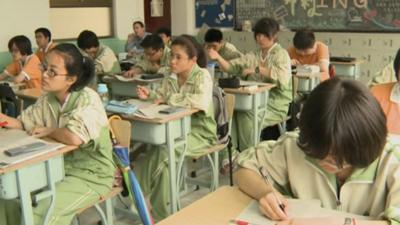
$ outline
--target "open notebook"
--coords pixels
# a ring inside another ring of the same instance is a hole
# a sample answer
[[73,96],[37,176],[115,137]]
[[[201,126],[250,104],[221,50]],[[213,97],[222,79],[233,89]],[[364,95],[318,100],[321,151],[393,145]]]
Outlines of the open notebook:
[[8,165],[17,163],[34,157],[60,148],[65,145],[58,143],[47,142],[43,140],[29,136],[25,131],[12,129],[0,129],[0,167],[4,167]]
[[[321,203],[319,200],[306,200],[290,199],[288,200],[290,207],[289,212],[289,216],[292,218],[330,217],[349,217],[361,219],[371,219],[368,217],[362,216],[344,212],[322,208],[320,207]],[[261,213],[258,207],[258,202],[253,199],[250,203],[241,213],[236,219],[241,220],[248,222],[252,224],[261,225],[275,225],[276,221],[269,220],[264,216]]]

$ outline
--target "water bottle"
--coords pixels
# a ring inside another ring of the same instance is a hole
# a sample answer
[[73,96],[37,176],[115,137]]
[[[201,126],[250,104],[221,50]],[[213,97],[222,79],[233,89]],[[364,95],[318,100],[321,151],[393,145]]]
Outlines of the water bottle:
[[102,101],[104,106],[106,106],[108,104],[109,98],[108,89],[106,85],[107,84],[102,83],[99,83],[97,89],[97,91]]
[[208,70],[212,78],[214,78],[215,71],[215,67],[216,63],[212,61],[210,62],[208,62],[207,66],[207,70]]

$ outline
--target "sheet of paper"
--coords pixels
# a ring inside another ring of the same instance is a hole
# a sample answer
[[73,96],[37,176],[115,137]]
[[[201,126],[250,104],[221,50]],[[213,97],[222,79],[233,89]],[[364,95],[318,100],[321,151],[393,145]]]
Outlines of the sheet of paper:
[[[321,203],[319,200],[308,200],[288,199],[290,205],[289,212],[289,216],[292,218],[300,218],[323,217],[352,217],[360,219],[369,219],[369,217],[362,216],[333,210],[325,209],[320,207]],[[269,220],[264,216],[261,213],[258,207],[258,201],[253,200],[241,213],[236,219],[246,221],[258,225],[275,225],[276,221]]]
[[[25,132],[21,130],[9,129],[0,129],[0,164],[4,166],[10,164],[14,164],[51,151],[53,151],[62,147],[66,145],[58,143],[52,143],[30,136]],[[36,142],[41,142],[46,144],[37,150],[33,152],[26,153],[12,157],[8,156],[3,152],[9,149],[14,148],[22,146]]]
[[267,83],[252,81],[248,81],[240,80],[240,86],[265,86],[270,84]]
[[120,80],[118,81],[126,82],[130,82],[135,80],[138,79],[134,77],[128,78],[127,78],[121,75],[115,75],[116,79]]

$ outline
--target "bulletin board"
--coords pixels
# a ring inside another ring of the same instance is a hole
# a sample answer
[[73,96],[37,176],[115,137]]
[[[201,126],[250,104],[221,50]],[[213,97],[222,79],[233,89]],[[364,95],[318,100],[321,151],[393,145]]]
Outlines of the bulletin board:
[[211,27],[234,27],[234,0],[195,0],[195,7],[196,27],[201,27],[204,25]]

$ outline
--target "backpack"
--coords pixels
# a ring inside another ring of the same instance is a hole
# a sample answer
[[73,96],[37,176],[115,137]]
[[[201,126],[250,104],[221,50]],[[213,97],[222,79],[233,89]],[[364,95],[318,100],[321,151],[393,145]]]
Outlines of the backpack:
[[214,116],[217,126],[217,143],[220,144],[224,144],[228,142],[229,136],[229,120],[228,116],[227,109],[225,106],[225,94],[223,90],[223,89],[216,85],[214,85],[213,88],[213,94]]

